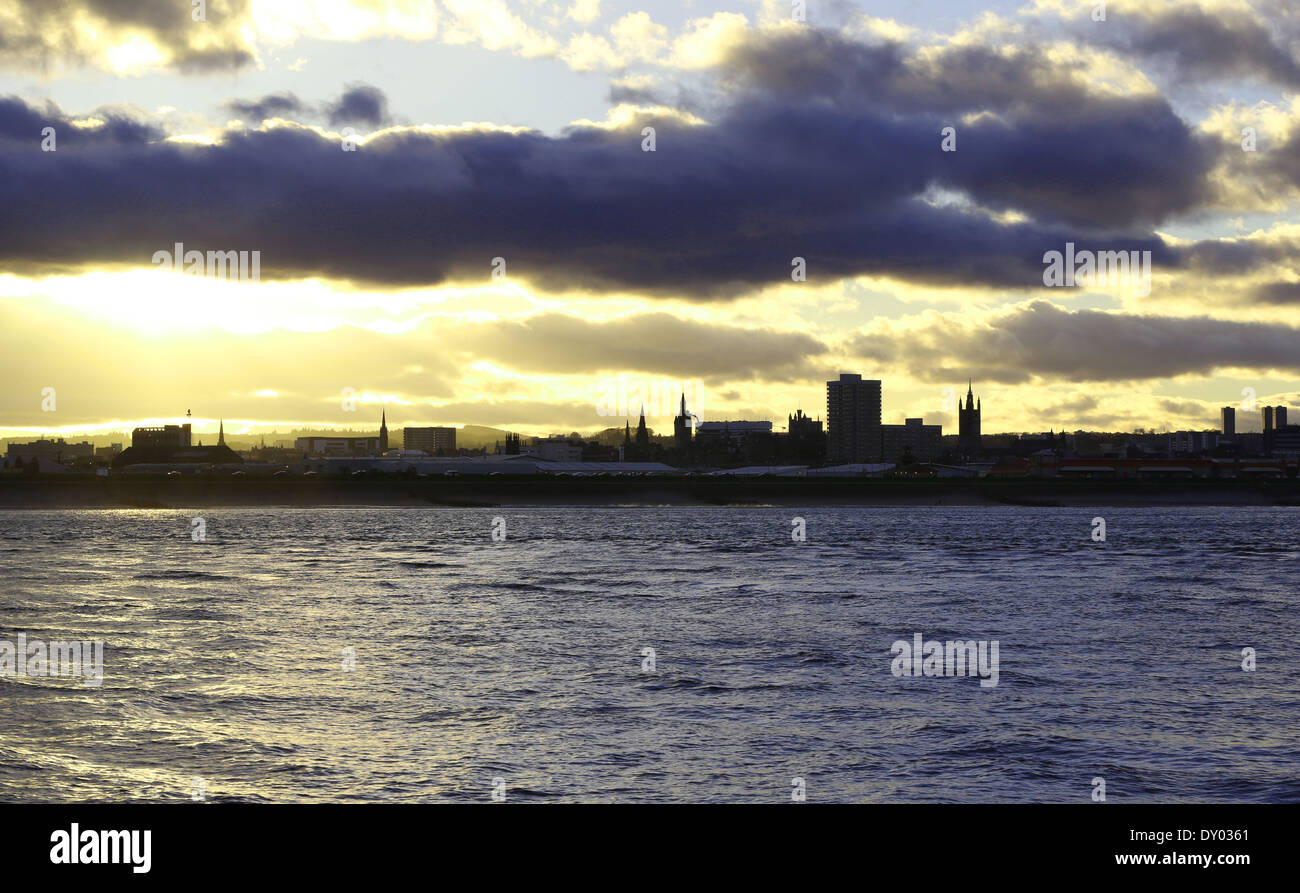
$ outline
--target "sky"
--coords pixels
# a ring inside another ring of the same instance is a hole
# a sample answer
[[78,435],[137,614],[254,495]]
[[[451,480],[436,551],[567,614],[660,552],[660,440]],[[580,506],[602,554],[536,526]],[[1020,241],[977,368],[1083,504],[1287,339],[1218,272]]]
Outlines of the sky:
[[[489,425],[536,435],[619,427],[645,396],[650,426],[664,432],[682,389],[701,420],[772,419],[780,431],[793,411],[825,416],[825,382],[845,371],[883,380],[885,423],[916,416],[956,434],[956,400],[973,380],[987,432],[1216,428],[1221,405],[1237,406],[1238,430],[1259,430],[1257,405],[1300,405],[1300,10],[1286,0],[952,2],[533,0],[138,0],[0,0],[0,437],[92,434],[189,419],[200,432],[252,433],[308,427],[374,428],[382,409],[391,425]],[[1123,252],[1151,274],[1050,282],[1051,252]],[[258,276],[245,281],[157,259],[180,243],[183,251],[258,251]]]

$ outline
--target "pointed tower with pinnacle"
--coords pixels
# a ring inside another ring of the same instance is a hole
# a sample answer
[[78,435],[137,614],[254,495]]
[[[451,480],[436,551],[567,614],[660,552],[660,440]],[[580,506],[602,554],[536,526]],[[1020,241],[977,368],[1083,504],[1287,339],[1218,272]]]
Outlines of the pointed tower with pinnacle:
[[981,451],[981,410],[980,405],[973,396],[973,381],[968,380],[968,392],[964,406],[959,403],[959,427],[958,450],[965,457],[972,457],[978,455]]
[[638,461],[646,461],[649,459],[650,445],[646,424],[643,404],[640,412],[640,416],[635,438],[635,449]]
[[692,438],[692,433],[683,390],[680,407],[680,414],[674,418],[674,444],[679,449],[684,450],[690,447]]

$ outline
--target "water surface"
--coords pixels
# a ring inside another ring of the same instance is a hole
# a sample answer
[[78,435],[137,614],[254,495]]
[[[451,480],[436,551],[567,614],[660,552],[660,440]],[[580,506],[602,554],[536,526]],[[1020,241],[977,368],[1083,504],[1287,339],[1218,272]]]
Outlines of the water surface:
[[[1300,510],[1283,508],[636,508],[565,509],[253,509],[0,512],[0,638],[104,639],[105,679],[97,690],[65,680],[0,678],[0,801],[186,800],[200,777],[209,801],[488,801],[499,778],[509,801],[788,802],[794,777],[803,779],[811,802],[1088,802],[1094,776],[1106,779],[1108,801],[1300,801],[1300,684],[1294,647],[1300,639]],[[890,644],[918,632],[935,639],[999,640],[999,685],[983,689],[975,678],[896,678]],[[1095,515],[1106,518],[1107,542],[1090,539]],[[1257,671],[1243,672],[1241,649],[1258,651]],[[795,515],[806,518],[807,542],[790,537]],[[191,541],[191,518],[205,520],[206,541]],[[506,541],[492,541],[493,518],[505,518]],[[355,649],[355,671],[343,669],[346,648]],[[644,672],[645,649],[654,649],[654,673]]]

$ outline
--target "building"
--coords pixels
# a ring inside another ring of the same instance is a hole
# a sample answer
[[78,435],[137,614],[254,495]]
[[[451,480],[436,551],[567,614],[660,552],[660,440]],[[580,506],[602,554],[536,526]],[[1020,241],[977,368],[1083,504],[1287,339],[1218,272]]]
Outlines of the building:
[[1236,433],[1231,443],[1235,446],[1235,455],[1242,457],[1259,457],[1265,455],[1266,447],[1264,435],[1259,432]]
[[837,381],[827,381],[827,462],[844,464],[874,462],[879,459],[881,443],[881,380],[863,380],[859,374],[842,373]]
[[910,418],[902,425],[882,425],[881,454],[884,462],[900,462],[905,457],[914,462],[935,462],[942,452],[942,431],[940,425],[925,425],[922,418]]
[[964,406],[958,403],[959,419],[958,450],[965,457],[979,455],[982,449],[981,424],[981,409],[980,402],[976,401],[973,395],[973,382],[968,380],[968,392]]
[[1048,454],[1030,456],[1028,460],[1030,476],[1109,480],[1159,480],[1237,478],[1280,478],[1286,475],[1286,463],[1279,460],[1244,460],[1196,458],[1064,458]]
[[773,427],[771,421],[725,421],[703,422],[699,425],[696,434],[696,439],[703,444],[715,442],[726,442],[741,446],[749,438],[760,436],[771,436]]
[[368,456],[382,453],[380,437],[302,437],[295,439],[295,448],[299,453],[314,456]]
[[684,390],[681,397],[680,414],[674,417],[674,444],[677,449],[685,451],[690,448],[692,441],[692,429],[691,420],[693,416],[687,410]]
[[648,430],[646,424],[644,410],[642,406],[640,414],[638,428],[635,437],[635,450],[638,461],[648,461],[650,458],[650,446]]
[[795,414],[788,416],[787,432],[792,436],[808,437],[824,436],[823,425],[820,419],[814,419],[802,413],[802,409],[797,409]]
[[429,456],[453,456],[457,454],[456,441],[456,427],[408,427],[403,429],[403,450],[422,450]]
[[192,433],[191,424],[187,423],[183,425],[166,425],[161,427],[137,428],[132,431],[132,448],[138,448],[152,450],[172,450],[189,448],[192,444]]
[[1178,431],[1169,435],[1168,452],[1170,456],[1183,455],[1202,455],[1213,451],[1218,447],[1220,435],[1214,431]]
[[559,462],[583,462],[583,452],[584,444],[580,441],[573,441],[564,437],[551,437],[547,438],[535,438],[531,446],[524,453],[546,461]]
[[787,431],[784,435],[775,435],[775,459],[783,463],[792,464],[819,465],[826,461],[826,436],[821,420],[804,415],[800,409],[795,414],[788,416]]
[[622,461],[636,461],[643,462],[652,460],[652,451],[645,419],[644,406],[640,412],[638,427],[634,439],[630,427],[630,423],[625,423],[625,436],[622,448]]
[[64,463],[93,458],[95,454],[95,447],[90,442],[68,443],[61,439],[42,439],[24,444],[14,443],[7,444],[6,457],[11,462],[17,459],[22,459],[24,463],[29,463],[34,459],[44,459],[54,463]]
[[295,449],[301,454],[312,456],[343,456],[352,457],[380,455],[390,449],[385,410],[381,415],[381,426],[378,437],[364,436],[360,437],[342,436],[301,437],[295,439]]
[[774,441],[772,421],[727,420],[727,421],[700,422],[695,432],[694,453],[703,463],[719,466],[733,465],[739,463],[755,464],[768,462],[772,459]]
[[1278,435],[1281,430],[1288,427],[1287,422],[1287,406],[1264,406],[1262,410],[1263,455],[1271,456],[1277,446]]
[[619,476],[631,474],[662,475],[681,475],[682,471],[662,463],[624,463],[605,461],[552,462],[535,455],[508,455],[450,457],[399,457],[391,456],[314,458],[303,463],[303,469],[323,475],[353,475],[359,472],[381,475],[411,475],[431,477],[458,476],[531,476],[552,475],[568,477]]
[[1271,453],[1274,457],[1291,459],[1300,458],[1300,425],[1277,426],[1272,433],[1271,440]]
[[180,466],[196,468],[207,465],[242,464],[244,460],[224,442],[224,425],[222,421],[219,431],[218,443],[212,446],[192,445],[192,430],[190,424],[134,429],[132,433],[132,446],[113,458],[111,464],[114,469],[122,469],[132,466]]
[[1230,437],[1235,435],[1235,408],[1230,406],[1226,406],[1221,408],[1221,433],[1226,436]]

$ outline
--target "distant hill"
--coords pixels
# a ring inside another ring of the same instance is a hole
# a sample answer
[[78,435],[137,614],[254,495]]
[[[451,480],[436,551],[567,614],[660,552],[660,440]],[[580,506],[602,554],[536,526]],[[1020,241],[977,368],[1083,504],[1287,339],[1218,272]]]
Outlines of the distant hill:
[[474,449],[486,446],[490,449],[498,442],[504,445],[507,434],[511,433],[506,430],[487,426],[467,425],[456,430],[456,444],[457,448]]

